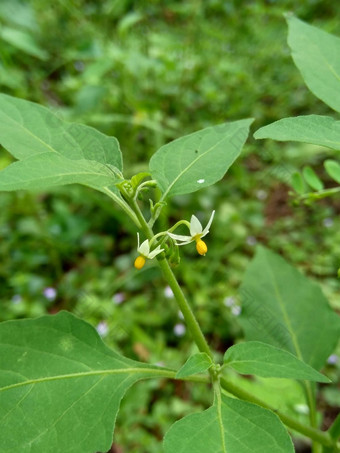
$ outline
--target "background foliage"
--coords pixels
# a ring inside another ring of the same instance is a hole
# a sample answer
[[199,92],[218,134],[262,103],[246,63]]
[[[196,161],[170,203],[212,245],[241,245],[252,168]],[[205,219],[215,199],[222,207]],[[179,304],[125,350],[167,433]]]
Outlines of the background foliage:
[[[62,119],[83,122],[118,138],[132,174],[145,169],[145,163],[155,150],[169,140],[205,127],[231,120],[254,117],[253,130],[278,119],[301,114],[325,114],[335,117],[334,113],[308,91],[292,61],[286,41],[287,32],[282,13],[291,10],[300,18],[339,36],[338,20],[340,7],[336,2],[310,0],[298,3],[290,1],[223,1],[219,0],[178,2],[142,1],[57,1],[52,4],[42,0],[18,1],[3,0],[0,4],[0,83],[2,92],[38,102],[53,109]],[[180,367],[192,351],[191,341],[157,268],[150,265],[140,273],[131,267],[135,256],[134,229],[104,196],[83,187],[68,186],[43,193],[2,193],[0,199],[0,278],[1,320],[40,315],[65,308],[93,323],[110,346],[130,357],[155,363],[162,359],[167,366]],[[221,353],[244,335],[236,319],[240,311],[237,290],[257,242],[267,245],[321,284],[332,305],[339,309],[339,286],[336,275],[340,260],[339,198],[330,198],[315,205],[295,207],[288,198],[290,176],[303,165],[311,165],[327,187],[330,183],[322,164],[325,158],[336,158],[334,151],[315,145],[255,141],[250,139],[241,157],[223,182],[196,194],[174,198],[167,208],[172,219],[187,218],[194,212],[204,221],[214,208],[217,212],[209,237],[209,254],[202,260],[186,248],[179,274],[187,286],[199,319],[210,342]],[[158,452],[163,434],[174,420],[196,410],[204,410],[210,403],[198,386],[189,387],[182,383],[149,381],[141,383],[129,391],[118,417],[114,452]],[[295,382],[272,379],[273,399],[284,393],[280,405],[304,418],[301,391]],[[340,404],[336,388],[326,387],[319,396],[319,409],[331,420]],[[339,362],[332,356],[327,375],[335,381],[339,373]],[[0,168],[6,167],[12,158],[1,149]],[[259,380],[243,384],[254,387],[261,393]]]

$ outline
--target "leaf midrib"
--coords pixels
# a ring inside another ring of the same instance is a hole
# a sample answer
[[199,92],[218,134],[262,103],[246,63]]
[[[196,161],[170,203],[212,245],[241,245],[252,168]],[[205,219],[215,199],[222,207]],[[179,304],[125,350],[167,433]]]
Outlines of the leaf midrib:
[[62,380],[95,376],[115,375],[124,374],[146,374],[157,375],[165,377],[174,378],[176,373],[175,371],[169,370],[161,370],[146,368],[137,368],[129,368],[109,370],[97,370],[85,372],[65,374],[66,375],[58,375],[40,378],[32,379],[13,384],[0,388],[0,392],[22,387],[28,385],[32,385],[54,381]]
[[[51,151],[61,155],[61,153],[52,147],[47,143],[45,142],[36,135],[35,135],[28,129],[19,122],[16,121],[9,116],[5,113],[3,113],[6,118],[16,126],[14,127],[19,127],[29,135],[42,144],[51,150]],[[61,121],[58,117],[49,112],[49,114],[53,115],[56,118],[60,121]],[[39,154],[43,154],[41,153],[36,153]],[[17,110],[17,105],[16,108]],[[20,116],[20,111],[19,114]]]
[[100,384],[100,383],[104,377],[104,376],[96,382],[83,394],[82,394],[67,407],[62,414],[61,414],[54,420],[53,424],[49,426],[43,431],[38,434],[35,438],[30,441],[30,446],[40,438],[45,435],[45,433],[53,429],[57,424],[65,415],[68,412],[78,403],[91,392],[96,386]]
[[299,345],[298,341],[293,328],[290,321],[288,314],[283,301],[280,294],[279,290],[273,271],[271,267],[269,265],[269,275],[271,276],[271,280],[273,285],[279,307],[281,311],[286,325],[289,332],[291,336],[297,357],[302,361],[304,361],[303,358]]
[[219,387],[216,393],[217,405],[217,418],[220,430],[223,453],[227,453],[226,445],[225,441],[224,430],[222,415],[222,400],[220,388]]
[[164,200],[176,182],[198,161],[203,157],[210,152],[215,148],[223,141],[230,137],[231,136],[235,135],[236,133],[240,128],[236,128],[238,129],[232,133],[232,134],[224,136],[221,140],[217,142],[205,152],[201,154],[190,163],[186,168],[182,170],[168,187],[166,191],[164,193],[160,201]]
[[[19,182],[22,184],[31,184],[32,182],[36,183],[43,182],[47,182],[54,179],[68,177],[85,176],[104,177],[112,179],[112,181],[115,181],[112,175],[109,171],[105,172],[102,172],[98,170],[93,170],[86,168],[86,163],[92,161],[87,161],[86,159],[72,160],[60,155],[63,160],[68,161],[75,162],[79,163],[79,170],[70,172],[66,172],[47,176],[41,175],[43,176],[32,176],[31,179],[20,180]],[[18,183],[14,180],[13,182],[5,183],[4,186],[10,186]],[[16,163],[20,164],[24,160],[20,160]],[[81,166],[82,162],[85,166],[85,168]],[[47,153],[40,153],[40,155],[44,155]],[[14,166],[16,162],[12,164]],[[1,185],[1,179],[0,181],[0,187]],[[99,162],[93,161],[94,162],[98,163]]]

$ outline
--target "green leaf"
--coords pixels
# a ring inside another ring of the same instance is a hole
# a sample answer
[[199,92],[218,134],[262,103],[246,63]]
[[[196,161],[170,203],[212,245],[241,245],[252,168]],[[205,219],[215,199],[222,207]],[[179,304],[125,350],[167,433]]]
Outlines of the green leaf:
[[80,124],[63,121],[46,108],[34,103],[2,94],[0,94],[0,142],[16,159],[23,159],[39,153],[56,152],[71,160],[85,159],[91,160],[115,167],[122,171],[122,158],[118,140],[114,137],[108,137],[91,127]]
[[37,44],[32,35],[24,31],[9,27],[2,27],[1,29],[0,38],[12,45],[18,49],[30,55],[38,58],[42,60],[48,60],[48,53]]
[[170,196],[190,193],[211,185],[223,178],[226,172],[239,155],[241,151],[249,132],[249,127],[253,120],[246,119],[207,128],[175,140],[161,147],[152,157],[150,161],[150,169],[152,176],[157,182],[163,193],[162,200]]
[[292,57],[306,84],[313,94],[323,101],[335,110],[340,112],[340,62],[338,56],[340,53],[340,38],[307,24],[293,16],[287,18],[289,31],[288,32],[288,43],[292,51]]
[[38,29],[38,27],[35,16],[35,11],[32,4],[24,3],[19,0],[1,0],[0,5],[0,18],[2,19],[2,23],[10,23],[17,27],[29,29],[33,31]]
[[310,187],[315,190],[318,191],[322,190],[324,187],[323,183],[314,171],[310,166],[307,166],[303,168],[303,175],[305,180]]
[[311,367],[295,357],[293,354],[268,344],[256,341],[250,341],[232,346],[227,350],[224,356],[224,363],[242,374],[251,374],[264,377],[290,378],[300,380],[308,380],[327,383],[331,382],[328,378],[315,370]]
[[323,366],[329,356],[333,351],[338,341],[340,333],[340,319],[331,309],[319,286],[305,277],[296,269],[286,262],[283,258],[264,248],[259,247],[254,258],[247,269],[241,289],[242,302],[242,310],[239,320],[244,330],[247,341],[260,341],[290,352],[309,365],[318,370]]
[[337,439],[336,440],[340,438],[340,412],[329,429],[329,433],[333,439]]
[[47,109],[39,105],[27,101],[0,94],[0,143],[20,161],[11,165],[0,173],[0,190],[34,189],[73,183],[81,183],[101,190],[104,186],[112,186],[121,178],[122,160],[118,142],[114,137],[108,137],[92,128],[80,124],[64,122]]
[[277,378],[264,378],[255,375],[250,379],[234,372],[234,370],[226,368],[224,371],[225,377],[223,375],[222,379],[233,385],[233,384],[272,407],[300,422],[308,425],[310,421],[309,418],[308,406],[306,404],[306,396],[305,389],[303,384],[306,383],[297,380]]
[[148,172],[141,172],[135,175],[131,178],[131,184],[134,189],[138,187],[143,181],[145,179],[148,177],[150,177],[150,173]]
[[292,118],[285,118],[263,127],[258,130],[253,136],[257,139],[263,139],[268,138],[280,141],[295,141],[314,144],[327,147],[336,150],[340,150],[340,122],[326,116],[312,115],[308,115],[306,116],[300,116]]
[[97,162],[85,160],[71,160],[55,153],[48,152],[43,154],[33,155],[32,157],[13,163],[0,172],[0,190],[5,191],[22,190],[43,189],[54,186],[77,183],[87,185],[96,188],[99,186],[109,186],[115,181],[112,174],[108,168]]
[[186,453],[190,452],[201,453],[248,453],[252,452],[271,453],[294,453],[292,442],[285,428],[279,419],[274,413],[253,404],[235,399],[232,399],[222,395],[220,400],[216,399],[215,405],[203,412],[190,415],[175,423],[166,434],[164,440],[164,453]]
[[207,370],[211,367],[213,363],[209,356],[205,353],[197,353],[192,355],[180,369],[177,373],[175,378],[179,379],[203,372]]
[[333,160],[327,160],[324,162],[324,166],[329,176],[333,179],[338,183],[340,184],[340,164],[337,162]]
[[296,172],[292,174],[291,179],[291,183],[294,190],[299,194],[304,194],[306,190],[304,181],[301,174],[298,172]]
[[0,324],[0,451],[5,453],[53,453],[57,452],[74,453],[92,453],[96,451],[107,451],[111,446],[114,426],[121,399],[132,384],[143,378],[171,376],[169,371],[127,359],[106,347],[93,327],[66,312],[61,312],[56,315],[30,320],[9,321]]

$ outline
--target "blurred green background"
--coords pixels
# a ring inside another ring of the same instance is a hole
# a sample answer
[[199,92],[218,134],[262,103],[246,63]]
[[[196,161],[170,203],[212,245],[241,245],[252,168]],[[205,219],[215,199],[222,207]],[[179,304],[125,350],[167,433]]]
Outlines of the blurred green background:
[[[331,110],[308,91],[292,61],[286,41],[287,32],[283,13],[290,11],[307,22],[339,36],[340,3],[332,1],[225,1],[217,0],[157,1],[92,1],[0,0],[0,83],[2,92],[44,104],[64,119],[85,123],[119,139],[123,153],[127,177],[147,168],[148,160],[155,150],[168,141],[207,126],[248,117],[256,118],[251,131],[283,117],[314,113],[335,116]],[[136,228],[105,196],[80,186],[67,186],[44,193],[1,193],[0,198],[0,320],[36,316],[64,309],[72,311],[93,324],[108,345],[133,358],[178,368],[194,350],[169,288],[165,287],[157,267],[150,263],[141,272],[132,268],[136,252]],[[241,157],[218,185],[189,196],[175,197],[166,209],[171,222],[196,214],[205,223],[215,208],[216,216],[207,240],[209,252],[205,258],[197,257],[193,246],[182,249],[182,262],[176,271],[191,301],[208,340],[220,355],[243,334],[236,321],[239,313],[238,287],[257,243],[263,243],[296,265],[309,277],[318,281],[335,309],[340,309],[339,286],[336,276],[340,261],[340,199],[334,197],[310,206],[294,206],[289,195],[291,174],[308,163],[328,185],[322,164],[325,158],[336,158],[333,152],[316,146],[255,140],[250,137]],[[118,418],[113,452],[152,453],[161,451],[161,437],[175,419],[211,404],[210,397],[203,387],[155,380],[140,384],[127,395]],[[286,380],[284,393],[280,380],[266,380],[273,389],[280,389],[282,407],[303,419],[303,398],[296,384]],[[324,387],[320,393],[319,406],[326,427],[340,406],[340,399],[335,387]],[[339,379],[339,360],[333,355],[325,371],[333,379]],[[4,149],[0,149],[0,169],[9,164],[12,158]],[[168,227],[164,215],[160,220],[160,228]]]

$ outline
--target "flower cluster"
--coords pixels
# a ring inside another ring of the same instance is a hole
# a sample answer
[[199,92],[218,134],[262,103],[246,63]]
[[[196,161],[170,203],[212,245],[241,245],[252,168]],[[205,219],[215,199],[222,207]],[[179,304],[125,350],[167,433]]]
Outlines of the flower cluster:
[[[207,252],[208,249],[206,243],[201,239],[209,233],[209,229],[212,223],[214,217],[215,211],[213,211],[207,225],[204,229],[196,216],[192,215],[190,222],[190,224],[186,221],[181,221],[188,226],[191,235],[182,235],[174,234],[168,231],[156,235],[167,235],[174,240],[176,245],[185,245],[195,241],[196,243],[196,249],[199,254],[204,256]],[[137,232],[137,250],[139,254],[134,263],[135,268],[139,270],[143,268],[147,259],[152,259],[165,250],[159,245],[152,250],[152,241],[146,240],[140,245],[139,236]]]

